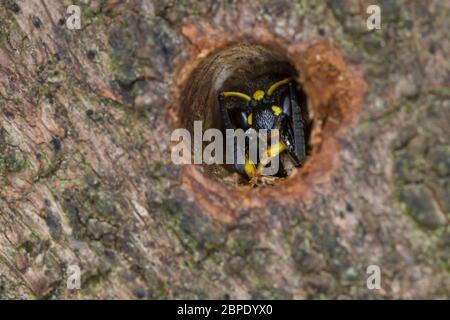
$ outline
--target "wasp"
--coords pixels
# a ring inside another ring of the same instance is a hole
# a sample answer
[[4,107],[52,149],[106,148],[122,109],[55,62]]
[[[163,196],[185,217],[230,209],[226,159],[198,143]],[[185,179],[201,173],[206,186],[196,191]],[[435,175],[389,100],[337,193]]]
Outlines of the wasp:
[[[294,80],[290,78],[284,78],[270,85],[267,90],[259,89],[253,92],[251,96],[245,93],[234,91],[229,91],[221,92],[218,97],[218,102],[221,116],[223,123],[225,129],[229,129],[240,128],[247,132],[251,128],[257,131],[264,129],[269,133],[274,129],[278,130],[279,138],[279,142],[267,148],[267,158],[272,158],[286,152],[295,167],[302,166],[306,157],[305,124],[302,115],[306,106],[301,106],[299,102],[297,86]],[[267,163],[260,156],[256,164],[248,158],[248,145],[243,148],[239,148],[234,139],[234,170],[248,179],[253,179],[261,170],[259,169]],[[231,97],[238,98],[239,103],[232,108],[227,108],[226,99]],[[286,176],[285,166],[281,162],[276,176]],[[237,164],[237,158],[246,159],[242,164]],[[237,117],[230,117],[229,110],[238,115]],[[239,155],[239,152],[244,153]]]

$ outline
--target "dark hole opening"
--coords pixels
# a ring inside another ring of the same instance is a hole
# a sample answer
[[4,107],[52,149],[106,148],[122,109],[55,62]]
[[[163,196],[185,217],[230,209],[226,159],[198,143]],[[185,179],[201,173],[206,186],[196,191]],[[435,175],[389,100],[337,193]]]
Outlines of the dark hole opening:
[[[282,79],[289,78],[295,81],[299,76],[294,64],[280,51],[275,48],[270,49],[260,45],[246,44],[236,44],[216,51],[207,56],[193,71],[183,91],[183,100],[181,104],[180,117],[184,126],[193,132],[193,121],[198,120],[203,120],[203,130],[210,128],[216,128],[224,131],[223,121],[218,104],[218,95],[225,91],[237,91],[252,96],[256,90],[266,91],[272,84]],[[233,165],[204,165],[204,173],[220,181],[234,185],[245,185],[249,184],[249,179],[236,173]],[[310,141],[313,124],[311,112],[308,105],[308,98],[301,85],[295,82],[298,94],[298,101],[301,106],[307,157],[312,154],[312,147]],[[262,185],[273,184],[286,177],[265,176],[261,181]],[[229,110],[231,121],[235,127],[239,127],[240,112]],[[236,104],[242,104],[242,99],[231,97],[226,102],[227,108],[233,109]],[[286,88],[274,91],[273,95],[275,99],[282,95]],[[280,157],[283,164],[288,157],[285,151]],[[287,173],[288,177],[295,169],[291,168]]]

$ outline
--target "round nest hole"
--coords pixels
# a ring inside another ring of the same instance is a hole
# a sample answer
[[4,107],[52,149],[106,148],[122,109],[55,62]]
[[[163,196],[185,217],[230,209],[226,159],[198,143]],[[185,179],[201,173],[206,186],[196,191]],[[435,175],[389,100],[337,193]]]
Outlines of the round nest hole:
[[[225,91],[238,91],[251,96],[257,90],[266,90],[274,83],[288,77],[294,81],[299,78],[298,72],[292,63],[281,50],[253,44],[235,44],[212,52],[200,62],[190,75],[182,91],[179,117],[182,126],[188,129],[193,137],[194,127],[194,121],[202,121],[204,131],[210,128],[215,128],[224,132],[224,125],[218,102],[218,95]],[[250,180],[237,173],[232,165],[203,165],[204,173],[209,176],[232,185],[248,185]],[[308,99],[300,83],[295,82],[297,89],[298,100],[301,107],[304,126],[304,134],[306,146],[306,157],[313,152],[310,141],[313,121],[308,108]],[[284,151],[280,156],[285,171],[282,176],[262,176],[257,180],[257,185],[269,185],[277,183],[289,176],[296,170],[289,161],[289,157]],[[228,108],[238,103],[242,104],[242,100],[235,98],[229,98],[226,103]],[[232,124],[237,124],[236,120],[240,115],[234,111],[229,111]],[[276,100],[281,91],[277,91],[273,95]]]

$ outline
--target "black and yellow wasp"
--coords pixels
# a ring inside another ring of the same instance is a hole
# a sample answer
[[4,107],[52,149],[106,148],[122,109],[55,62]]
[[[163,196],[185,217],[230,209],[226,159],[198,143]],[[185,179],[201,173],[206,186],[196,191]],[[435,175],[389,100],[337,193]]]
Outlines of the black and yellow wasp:
[[[306,156],[305,131],[305,127],[302,115],[302,107],[299,103],[296,84],[293,80],[286,78],[272,84],[266,91],[262,90],[256,90],[251,97],[244,93],[233,91],[227,91],[220,93],[218,99],[220,112],[225,129],[241,128],[245,131],[251,128],[256,130],[265,129],[270,133],[270,129],[279,129],[279,143],[271,146],[266,150],[271,158],[285,152],[289,155],[294,165],[298,166],[302,165]],[[238,148],[235,144],[235,156],[234,169],[242,175],[251,179],[256,175],[258,163],[251,162],[248,156],[248,145],[244,150]],[[238,112],[238,118],[232,123],[225,101],[226,97],[235,97],[239,98],[244,102],[233,108],[233,112]],[[237,152],[243,152],[240,159],[245,159],[245,163],[239,165],[236,160],[238,157]],[[282,163],[276,175],[286,175]]]

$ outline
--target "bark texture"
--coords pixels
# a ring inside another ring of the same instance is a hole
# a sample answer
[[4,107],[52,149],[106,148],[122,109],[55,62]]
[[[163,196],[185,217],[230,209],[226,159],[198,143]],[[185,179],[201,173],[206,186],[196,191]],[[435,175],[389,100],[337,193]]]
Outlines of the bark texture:
[[[445,1],[378,1],[382,9],[382,29],[369,32],[366,27],[366,8],[372,1],[354,0],[330,1],[171,1],[141,0],[74,1],[82,10],[82,30],[69,30],[65,25],[65,10],[73,1],[37,0],[22,1],[0,0],[0,298],[114,298],[137,299],[174,298],[266,298],[270,299],[339,298],[450,298],[450,85],[449,3]],[[337,88],[319,95],[311,84],[309,94],[318,101],[329,92],[329,100],[351,101],[354,95],[365,93],[357,114],[347,120],[345,107],[340,107],[341,116],[327,115],[324,133],[334,122],[339,129],[322,136],[321,150],[311,157],[309,165],[282,188],[251,189],[222,184],[204,174],[201,167],[173,165],[170,158],[170,134],[180,121],[183,82],[200,59],[222,44],[243,41],[267,41],[282,43],[294,59],[298,48],[307,59],[321,59],[319,48],[333,48],[330,60],[315,69],[304,67],[309,77],[299,79],[307,82],[326,77],[334,87],[333,73],[347,75],[353,91]],[[366,289],[366,267],[376,264],[382,269],[381,290]],[[82,272],[81,290],[66,289],[68,265],[78,265]],[[325,176],[312,169],[315,161],[322,164]],[[339,91],[349,95],[348,100],[339,100]],[[307,56],[312,45],[319,54]],[[360,81],[351,81],[347,68]]]

